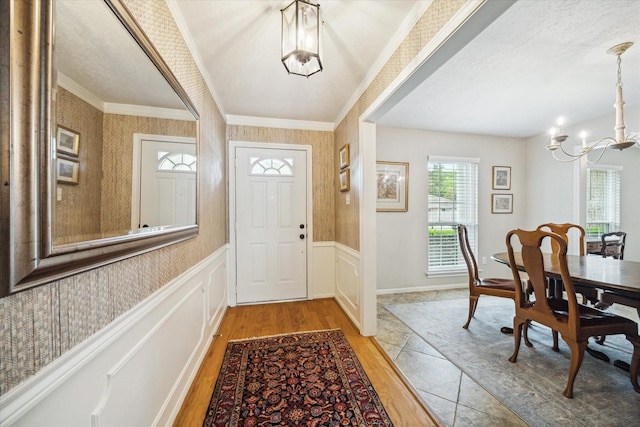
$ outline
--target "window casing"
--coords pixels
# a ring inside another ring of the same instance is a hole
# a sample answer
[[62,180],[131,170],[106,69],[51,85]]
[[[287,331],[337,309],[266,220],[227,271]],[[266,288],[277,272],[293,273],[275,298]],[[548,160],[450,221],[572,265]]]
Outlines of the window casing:
[[478,214],[478,167],[479,159],[465,158],[456,158],[429,156],[428,165],[428,264],[427,273],[432,275],[461,273],[466,270],[466,265],[459,248],[457,236],[457,224],[463,224],[467,227],[471,248],[477,254]]
[[620,230],[620,185],[621,167],[606,166],[600,165],[592,165],[587,168],[586,213],[586,236],[587,240],[599,240],[602,234]]

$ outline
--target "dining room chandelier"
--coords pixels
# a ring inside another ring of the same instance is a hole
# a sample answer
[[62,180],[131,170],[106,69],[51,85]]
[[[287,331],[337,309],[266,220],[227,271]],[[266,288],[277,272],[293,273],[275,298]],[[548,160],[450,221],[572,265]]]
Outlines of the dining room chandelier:
[[[587,143],[585,131],[580,133],[581,145],[574,154],[568,151],[561,144],[570,137],[561,131],[564,124],[564,119],[559,118],[557,122],[557,126],[551,129],[551,139],[550,144],[546,146],[547,150],[551,151],[554,159],[563,162],[571,162],[584,157],[589,164],[597,163],[602,157],[606,148],[622,150],[631,147],[635,144],[640,145],[640,135],[636,132],[625,134],[624,111],[624,104],[622,90],[621,55],[634,44],[631,42],[625,42],[612,47],[606,53],[617,56],[617,68],[616,101],[614,105],[616,112],[615,129],[615,137],[605,137],[591,143]],[[603,148],[595,159],[590,159],[588,155],[596,148]],[[563,153],[564,157],[559,157],[557,154],[558,149]]]
[[308,77],[323,70],[322,59],[322,36],[319,4],[314,4],[306,0],[296,0],[281,10],[282,22],[281,45],[281,60],[288,73]]

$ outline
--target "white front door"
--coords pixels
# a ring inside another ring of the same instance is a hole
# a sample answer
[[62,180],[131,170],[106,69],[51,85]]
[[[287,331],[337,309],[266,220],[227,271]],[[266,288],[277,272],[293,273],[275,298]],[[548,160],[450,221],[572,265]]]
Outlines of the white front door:
[[141,147],[139,227],[172,226],[196,224],[196,143],[171,142],[151,140],[142,140]]
[[248,303],[307,298],[307,200],[306,187],[307,175],[306,154],[305,150],[235,147],[236,215],[236,247],[237,285],[236,291],[237,303]]

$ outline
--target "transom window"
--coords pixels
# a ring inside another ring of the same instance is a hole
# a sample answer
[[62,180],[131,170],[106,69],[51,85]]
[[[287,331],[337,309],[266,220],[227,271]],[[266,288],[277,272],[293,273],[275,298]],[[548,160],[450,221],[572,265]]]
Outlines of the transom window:
[[196,172],[196,156],[186,153],[175,153],[163,151],[158,151],[158,170],[171,171]]
[[292,176],[294,175],[293,164],[293,159],[266,158],[252,157],[251,156],[250,161],[251,166],[250,169],[250,175],[269,175]]

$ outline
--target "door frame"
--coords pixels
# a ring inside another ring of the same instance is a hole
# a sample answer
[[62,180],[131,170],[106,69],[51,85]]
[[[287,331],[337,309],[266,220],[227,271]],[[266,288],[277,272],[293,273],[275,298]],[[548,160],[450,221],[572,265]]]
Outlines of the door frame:
[[235,229],[236,219],[236,175],[235,154],[236,148],[274,149],[287,150],[299,150],[305,152],[306,166],[306,191],[307,195],[306,210],[307,237],[306,242],[306,260],[307,264],[306,277],[307,299],[313,299],[311,282],[313,237],[313,214],[312,149],[311,145],[255,142],[237,141],[228,141],[228,173],[229,183],[228,202],[229,212],[228,218],[229,242],[229,253],[228,286],[227,290],[228,298],[228,306],[237,306],[236,288],[237,282],[237,259],[236,252],[237,246]]
[[[199,166],[197,139],[193,137],[175,136],[134,133],[133,138],[132,180],[131,205],[131,230],[138,230],[140,211],[141,160],[142,154],[142,140],[152,140],[162,142],[170,142],[194,144],[196,148],[196,158],[197,170]],[[198,224],[198,193],[199,189],[198,172],[196,172],[196,224]]]

